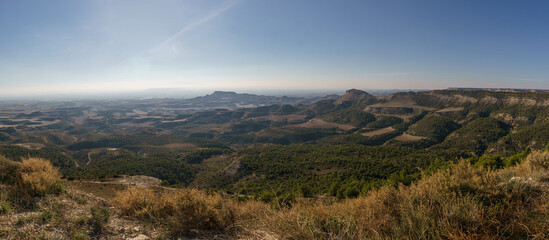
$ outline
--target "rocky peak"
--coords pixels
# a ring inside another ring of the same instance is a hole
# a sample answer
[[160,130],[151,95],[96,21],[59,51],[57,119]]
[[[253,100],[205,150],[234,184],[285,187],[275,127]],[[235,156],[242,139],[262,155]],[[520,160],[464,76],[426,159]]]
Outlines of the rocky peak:
[[215,91],[215,92],[210,95],[210,96],[219,97],[233,97],[239,95],[235,92],[227,91]]
[[355,89],[351,89],[346,91],[346,93],[342,96],[336,99],[337,100],[333,103],[336,104],[341,104],[345,102],[349,102],[353,104],[353,105],[360,104],[369,104],[376,100],[376,97],[364,91]]

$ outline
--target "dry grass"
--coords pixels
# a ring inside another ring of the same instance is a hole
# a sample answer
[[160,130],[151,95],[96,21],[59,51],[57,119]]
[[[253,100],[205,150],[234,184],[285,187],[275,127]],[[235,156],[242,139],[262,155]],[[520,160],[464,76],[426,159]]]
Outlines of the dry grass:
[[53,167],[50,161],[39,158],[33,158],[31,157],[24,159],[20,162],[16,162],[9,160],[4,157],[0,157],[0,182],[5,184],[5,189],[4,200],[12,202],[17,206],[25,208],[32,207],[36,201],[35,198],[50,193],[58,193],[61,189],[61,185],[58,184],[61,176],[57,168]]
[[209,231],[214,232],[230,232],[234,230],[236,219],[236,204],[223,198],[218,195],[209,195],[201,191],[193,189],[181,189],[153,191],[142,187],[133,187],[121,192],[113,199],[113,203],[118,206],[123,214],[136,217],[143,220],[151,220],[165,225],[170,232],[174,235],[191,235],[201,232]]
[[315,118],[312,119],[305,123],[297,124],[293,125],[289,125],[286,127],[293,127],[314,128],[339,128],[346,131],[356,128],[355,126],[348,124],[341,124],[332,122],[328,122],[321,119]]
[[208,195],[198,190],[188,189],[155,192],[141,188],[132,188],[120,193],[115,202],[125,214],[143,219],[153,219],[168,227],[174,235],[187,235],[210,231],[240,238],[255,239],[528,239],[549,239],[549,152],[532,154],[519,165],[512,168],[495,171],[472,167],[468,162],[462,161],[450,168],[427,177],[409,186],[387,187],[372,191],[367,196],[336,202],[299,199],[289,207],[274,206],[255,201],[239,202],[216,195]]
[[42,195],[48,192],[55,183],[58,182],[61,176],[57,168],[53,167],[53,165],[49,161],[39,158],[30,157],[21,160],[23,161],[19,163],[19,175],[20,173],[22,187],[27,188],[27,190],[37,195]]
[[362,133],[363,137],[364,136],[370,137],[384,134],[389,133],[394,131],[396,130],[392,127],[386,127],[388,128],[384,128],[368,132]]
[[419,136],[415,136],[405,133],[399,136],[395,137],[395,140],[400,141],[417,141],[422,140],[427,138],[428,137]]
[[[532,180],[532,176],[547,176],[549,153],[537,153],[532,155],[521,165],[515,168],[498,171],[476,169],[466,162],[462,161],[449,170],[441,172],[426,178],[408,187],[402,185],[397,189],[388,187],[370,192],[367,196],[327,205],[320,203],[297,203],[291,208],[260,215],[249,229],[265,231],[284,239],[526,239],[545,239],[549,237],[549,197],[547,184],[536,180]],[[549,179],[542,177],[538,179]]]

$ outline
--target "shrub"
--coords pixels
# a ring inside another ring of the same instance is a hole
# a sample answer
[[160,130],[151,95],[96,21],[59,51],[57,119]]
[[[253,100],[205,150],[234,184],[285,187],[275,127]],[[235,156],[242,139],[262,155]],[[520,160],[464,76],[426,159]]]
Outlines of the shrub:
[[47,191],[49,193],[57,195],[64,193],[65,191],[62,184],[57,182],[51,185],[50,186]]
[[345,190],[345,193],[344,193],[347,198],[351,198],[358,197],[358,196],[360,193],[360,192],[357,188],[353,186],[354,187],[350,187]]
[[305,185],[301,185],[298,189],[299,195],[301,195],[303,197],[311,197],[313,196],[313,192],[311,188],[309,186]]
[[169,186],[170,185],[169,181],[165,180],[162,180],[160,184],[162,186]]
[[10,160],[1,155],[0,156],[0,182],[8,184],[15,184],[17,181],[17,174],[19,171],[19,166],[17,163]]
[[525,174],[532,175],[537,175],[541,172],[541,173],[545,173],[547,176],[547,170],[549,170],[549,152],[545,151],[543,152],[534,152],[529,155],[523,162],[524,162],[521,167],[521,170],[525,170]]
[[78,240],[87,240],[91,239],[88,232],[83,230],[76,230],[71,233],[71,239]]
[[268,202],[272,202],[272,201],[275,197],[273,193],[269,191],[265,191],[267,190],[263,191],[260,195],[258,199],[263,202],[268,203]]
[[36,203],[36,197],[40,197],[48,193],[58,194],[64,192],[63,187],[58,181],[61,175],[56,167],[55,169],[49,161],[39,158],[34,158],[30,157],[24,159],[20,162],[16,162],[9,160],[2,156],[0,156],[0,182],[5,184],[2,198],[14,204],[14,207],[33,208]]
[[49,192],[49,190],[57,188],[54,186],[61,177],[61,175],[56,167],[55,169],[52,164],[48,161],[40,158],[29,157],[24,159],[19,163],[19,167],[21,182],[21,187],[25,190],[32,195],[36,196],[40,196],[44,194]]
[[81,226],[87,223],[87,220],[86,216],[78,216],[75,220],[75,222],[76,224]]
[[8,202],[2,202],[4,201],[0,202],[0,215],[9,214],[13,211],[13,206]]
[[479,158],[473,158],[474,163],[474,167],[479,167],[495,169],[499,169],[503,167],[504,165],[503,159],[499,156],[495,155],[485,155]]
[[531,149],[528,147],[526,147],[524,151],[520,153],[514,155],[510,157],[506,160],[504,162],[505,167],[509,167],[514,166],[518,164],[523,160],[531,153]]
[[143,220],[152,220],[165,225],[173,236],[190,234],[194,231],[232,231],[235,221],[235,208],[230,201],[225,200],[220,196],[216,194],[208,195],[201,191],[190,189],[166,190],[159,192],[155,192],[149,189],[134,187],[121,192],[113,199],[113,203],[121,209],[123,214],[136,217]]
[[88,202],[88,201],[84,196],[80,195],[78,195],[68,194],[69,198],[70,198],[74,201],[79,204],[87,204]]
[[42,211],[40,215],[40,219],[42,223],[47,223],[51,221],[53,217],[53,212],[49,210],[46,210]]
[[94,233],[98,233],[102,232],[105,226],[108,222],[111,214],[109,209],[105,207],[93,207],[90,209],[91,213],[91,217],[92,218],[88,219],[88,223],[92,228]]

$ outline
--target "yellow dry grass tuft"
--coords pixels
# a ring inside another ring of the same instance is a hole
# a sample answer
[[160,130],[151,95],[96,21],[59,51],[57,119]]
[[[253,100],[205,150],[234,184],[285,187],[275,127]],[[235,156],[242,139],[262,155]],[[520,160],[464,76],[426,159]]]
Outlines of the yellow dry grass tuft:
[[44,159],[32,157],[23,159],[19,164],[19,170],[21,181],[22,188],[23,187],[37,195],[41,195],[47,193],[54,184],[60,179],[61,175],[57,169],[48,161]]
[[61,175],[57,169],[49,161],[39,158],[26,158],[19,162],[12,161],[0,155],[0,183],[3,184],[4,191],[0,193],[0,201],[9,202],[18,208],[34,208],[38,199],[46,194],[60,194],[63,190],[62,185],[59,183]]
[[119,207],[123,214],[136,217],[140,219],[156,221],[167,226],[168,230],[174,235],[187,235],[199,231],[230,232],[234,230],[236,218],[236,206],[234,202],[228,201],[217,194],[209,195],[201,191],[193,189],[185,189],[159,190],[155,191],[141,187],[133,187],[119,193],[112,202]]

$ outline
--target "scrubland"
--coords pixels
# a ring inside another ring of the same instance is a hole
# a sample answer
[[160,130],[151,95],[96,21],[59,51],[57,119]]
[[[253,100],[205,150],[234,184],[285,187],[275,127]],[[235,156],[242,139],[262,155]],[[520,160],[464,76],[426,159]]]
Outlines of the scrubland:
[[[198,238],[253,239],[549,239],[549,151],[531,152],[524,160],[511,167],[495,170],[485,166],[475,166],[465,159],[436,172],[424,175],[421,179],[407,186],[386,186],[376,189],[356,198],[339,200],[331,197],[284,199],[275,195],[270,201],[263,201],[240,195],[224,195],[195,189],[160,187],[151,188],[131,187],[121,191],[110,202],[92,197],[72,189],[67,189],[57,169],[48,161],[37,158],[28,158],[15,162],[2,157],[0,163],[1,194],[0,199],[0,237],[8,239],[120,239],[139,236],[165,239],[187,237]],[[136,226],[136,230],[127,228],[121,225]]]
[[519,164],[513,167],[497,170],[481,167],[476,168],[466,161],[461,161],[422,179],[408,186],[386,187],[371,191],[364,196],[338,201],[331,199],[298,199],[288,203],[276,198],[269,203],[252,200],[239,201],[193,189],[167,189],[157,192],[142,188],[131,188],[120,193],[113,203],[124,214],[145,221],[151,221],[163,226],[174,236],[188,235],[219,234],[232,238],[271,239],[539,239],[549,239],[549,152],[534,152]]

